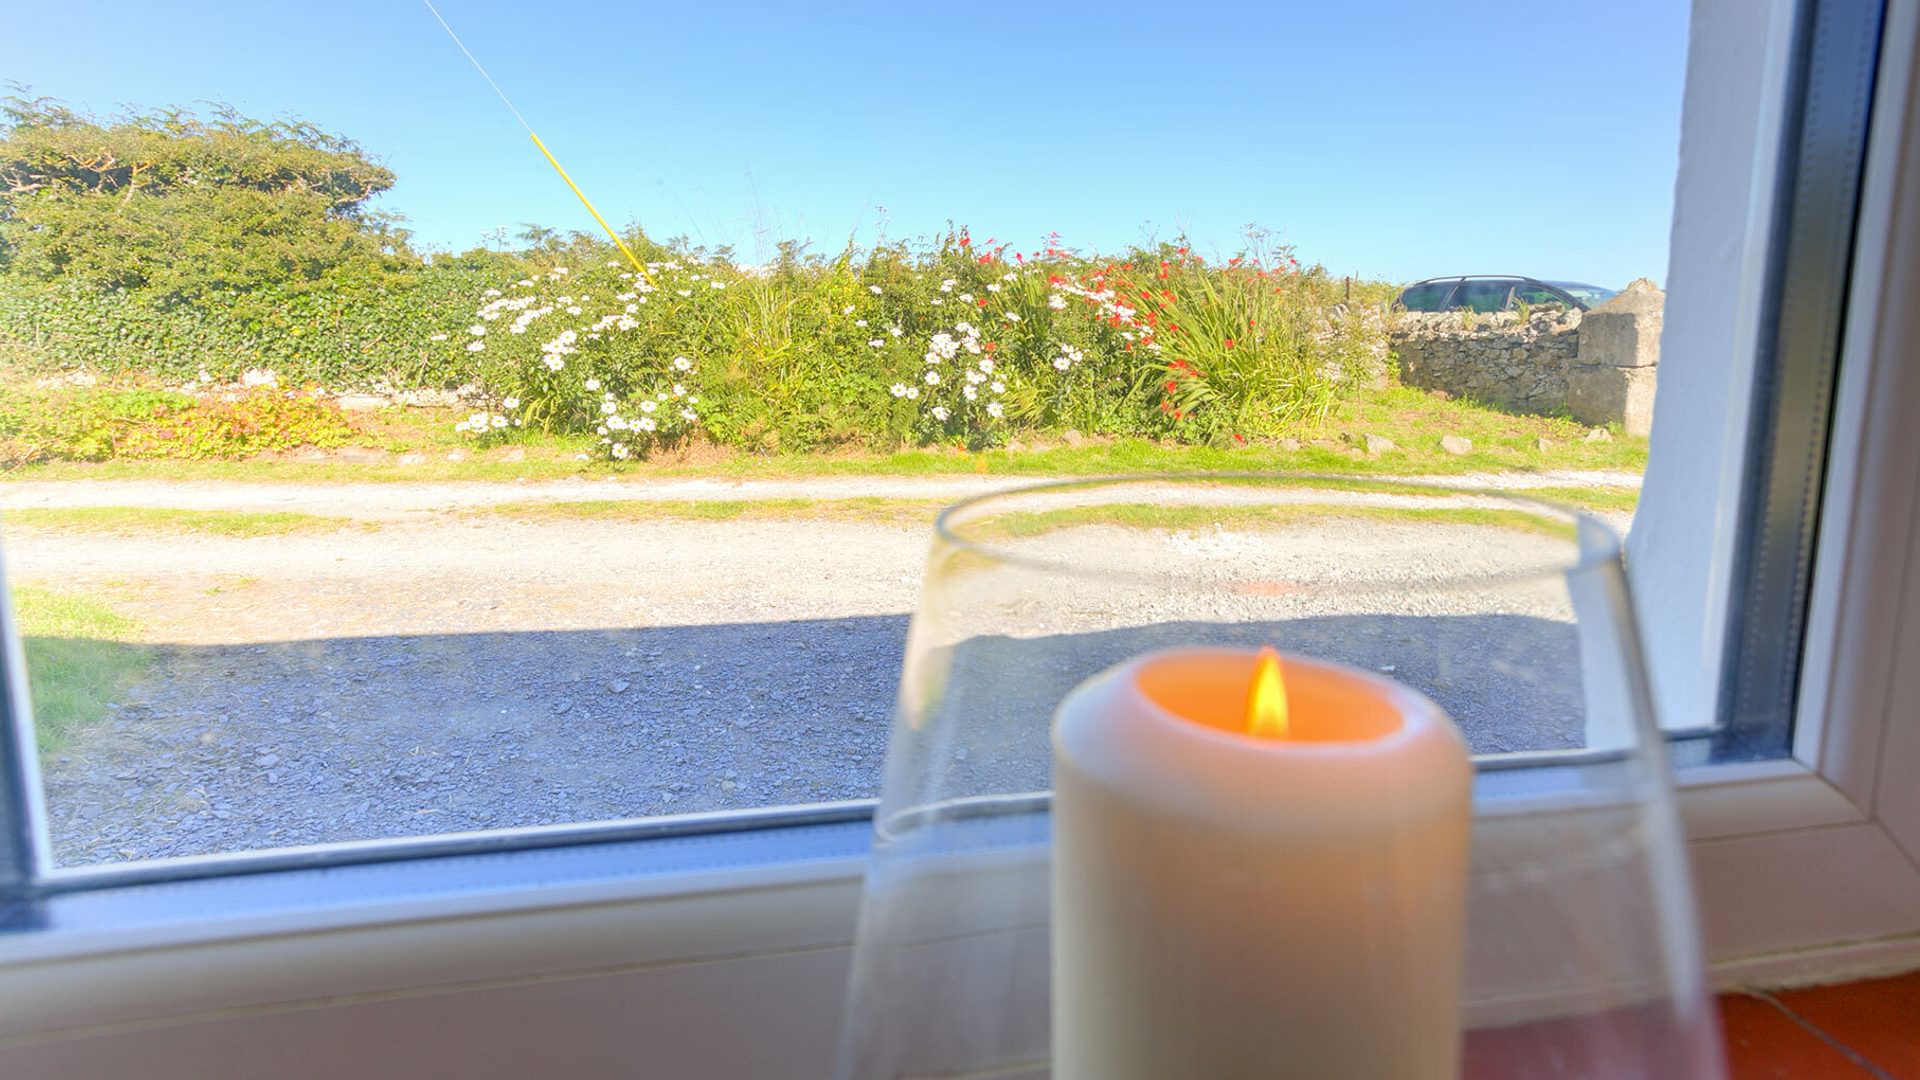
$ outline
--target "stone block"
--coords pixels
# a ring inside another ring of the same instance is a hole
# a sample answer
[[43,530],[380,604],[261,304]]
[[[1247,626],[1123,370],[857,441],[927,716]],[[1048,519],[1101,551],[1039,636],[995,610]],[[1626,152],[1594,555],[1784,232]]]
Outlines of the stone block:
[[1596,311],[1588,313],[1581,325],[1577,364],[1583,367],[1644,368],[1657,365],[1663,317],[1660,311]]
[[1608,301],[1586,313],[1580,325],[1577,365],[1584,367],[1642,368],[1657,365],[1665,295],[1645,278],[1634,281]]
[[1650,432],[1657,381],[1656,368],[1647,367],[1580,366],[1569,371],[1567,389],[1567,407],[1574,419],[1584,424],[1597,425],[1619,422],[1628,434],[1644,436]]

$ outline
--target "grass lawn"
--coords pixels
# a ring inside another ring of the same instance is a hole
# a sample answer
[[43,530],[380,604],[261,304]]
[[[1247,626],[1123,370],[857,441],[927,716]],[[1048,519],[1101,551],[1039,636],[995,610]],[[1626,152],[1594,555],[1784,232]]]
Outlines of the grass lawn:
[[[377,421],[378,444],[388,452],[360,461],[333,454],[306,461],[299,455],[268,460],[53,463],[15,468],[0,480],[135,479],[310,483],[544,480],[579,476],[777,478],[848,475],[903,476],[969,474],[1056,476],[1232,470],[1249,471],[1443,476],[1480,472],[1575,470],[1643,471],[1647,440],[1614,433],[1608,442],[1586,442],[1587,428],[1566,419],[1515,415],[1398,386],[1367,392],[1341,405],[1324,424],[1297,432],[1292,443],[1263,443],[1231,448],[1186,446],[1131,439],[969,453],[948,449],[907,450],[890,453],[831,453],[763,456],[708,450],[690,459],[613,464],[575,460],[592,445],[577,438],[529,436],[516,446],[464,451],[451,431],[452,414],[386,412]],[[1382,435],[1398,448],[1371,456],[1351,446],[1343,436]],[[1465,455],[1449,454],[1438,445],[1444,435],[1464,436],[1474,445]],[[425,459],[402,465],[395,454],[409,449]]]
[[6,512],[2,520],[9,526],[44,530],[118,534],[191,533],[241,538],[268,537],[370,525],[343,518],[285,511],[255,512],[114,506],[62,508],[22,508]]
[[86,596],[22,585],[11,590],[18,628],[23,639],[38,747],[44,754],[61,748],[76,728],[99,721],[120,693],[144,674],[150,661],[143,649],[128,643],[137,631],[136,623],[103,604]]

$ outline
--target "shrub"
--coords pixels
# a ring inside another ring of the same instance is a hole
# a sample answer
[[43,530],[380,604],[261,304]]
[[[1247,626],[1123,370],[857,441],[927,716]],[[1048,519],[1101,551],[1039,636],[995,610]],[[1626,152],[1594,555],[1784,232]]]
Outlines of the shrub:
[[439,342],[449,367],[468,357],[495,405],[462,423],[476,437],[501,438],[519,426],[598,433],[609,455],[641,454],[702,428],[714,441],[756,449],[805,449],[842,442],[994,445],[1018,427],[1207,438],[1271,431],[1325,415],[1339,393],[1364,375],[1384,338],[1384,325],[1340,310],[1324,275],[1302,270],[1287,252],[1210,267],[1182,246],[1099,264],[1054,246],[1007,259],[1007,245],[977,248],[964,230],[953,230],[921,254],[898,246],[813,264],[790,259],[758,273],[692,255],[651,260],[642,274],[606,258],[578,267],[559,266],[487,291],[469,326]]

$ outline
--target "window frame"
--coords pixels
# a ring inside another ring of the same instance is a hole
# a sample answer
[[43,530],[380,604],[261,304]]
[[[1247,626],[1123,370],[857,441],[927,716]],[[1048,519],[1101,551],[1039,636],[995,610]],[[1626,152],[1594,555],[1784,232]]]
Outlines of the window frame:
[[[853,804],[846,820],[781,825],[810,831],[807,857],[793,856],[795,832],[725,830],[774,820],[765,814],[710,815],[706,832],[678,839],[707,859],[646,870],[630,862],[655,841],[570,826],[547,831],[551,846],[504,851],[413,848],[409,858],[319,871],[236,856],[226,869],[257,869],[251,887],[290,886],[278,905],[243,906],[230,893],[242,878],[162,881],[74,870],[33,906],[40,929],[0,936],[0,997],[20,1005],[0,1015],[0,1072],[100,1061],[141,1062],[153,1025],[181,1025],[205,1033],[217,1049],[284,1037],[268,1016],[349,1042],[374,1015],[412,1015],[422,999],[451,1000],[462,1017],[515,1015],[567,1031],[590,1019],[603,1043],[651,1033],[699,1075],[812,1075],[828,1056],[857,905],[866,837]],[[1891,0],[1858,224],[1834,431],[1815,557],[1791,757],[1681,769],[1678,780],[1715,980],[1725,984],[1843,977],[1920,964],[1920,790],[1889,780],[1920,770],[1920,536],[1920,426],[1903,422],[1920,407],[1920,372],[1904,358],[1920,347],[1920,313],[1897,299],[1920,294],[1920,91],[1914,56],[1920,0]],[[1773,190],[1765,121],[1752,159],[1750,228]],[[552,1061],[553,1038],[501,1048],[500,1076]],[[1766,35],[1772,60],[1780,61],[1797,4],[1774,2]],[[1728,285],[1749,323],[1757,325],[1761,291],[1752,266]],[[1752,17],[1745,3],[1701,0],[1694,25]],[[434,1050],[396,1038],[372,1041],[398,1067]],[[678,1028],[639,1015],[639,1001],[681,1001]],[[21,834],[1,838],[0,886],[20,870]],[[294,876],[319,873],[349,887],[331,901]],[[1689,70],[1689,102],[1713,62],[1696,43]],[[593,983],[611,1004],[583,1005],[563,987]],[[785,1069],[757,1068],[759,1041],[774,1046]],[[1724,509],[1743,478],[1720,475],[1714,483]],[[33,768],[31,743],[5,748]],[[173,1061],[210,1060],[176,1044]],[[1786,87],[1774,81],[1761,100],[1777,104]],[[687,1008],[712,1008],[711,1018],[686,1022]],[[1677,225],[1674,244],[1704,243]],[[17,643],[0,661],[21,671]],[[494,1036],[478,1024],[474,1041],[491,1047]],[[11,689],[5,707],[25,707]]]

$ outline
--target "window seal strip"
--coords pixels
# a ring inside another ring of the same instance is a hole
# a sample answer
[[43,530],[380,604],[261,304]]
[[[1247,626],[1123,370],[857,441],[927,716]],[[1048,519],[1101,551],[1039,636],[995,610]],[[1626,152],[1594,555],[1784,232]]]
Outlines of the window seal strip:
[[1803,0],[1796,14],[1779,177],[1772,214],[1772,245],[1762,297],[1772,320],[1757,347],[1745,457],[1752,464],[1744,478],[1739,507],[1713,760],[1750,760],[1788,753],[1803,657],[1818,520],[1830,453],[1833,412],[1885,10],[1885,0]]

